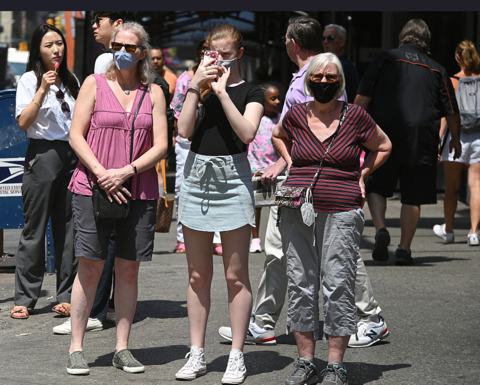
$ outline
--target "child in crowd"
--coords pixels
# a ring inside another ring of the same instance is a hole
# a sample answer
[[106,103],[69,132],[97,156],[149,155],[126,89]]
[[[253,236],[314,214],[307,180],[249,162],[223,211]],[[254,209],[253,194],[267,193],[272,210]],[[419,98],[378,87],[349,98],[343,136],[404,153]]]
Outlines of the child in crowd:
[[[256,136],[253,142],[249,144],[248,153],[248,158],[253,174],[257,176],[262,175],[264,171],[274,164],[278,160],[279,155],[274,146],[272,140],[272,132],[278,121],[280,116],[279,111],[282,105],[278,88],[268,83],[260,84],[265,96],[265,110]],[[256,227],[252,229],[252,238],[249,251],[252,253],[259,253],[262,251],[261,244],[261,240],[259,237],[259,230],[261,214],[261,207],[256,207],[255,212],[255,219]]]

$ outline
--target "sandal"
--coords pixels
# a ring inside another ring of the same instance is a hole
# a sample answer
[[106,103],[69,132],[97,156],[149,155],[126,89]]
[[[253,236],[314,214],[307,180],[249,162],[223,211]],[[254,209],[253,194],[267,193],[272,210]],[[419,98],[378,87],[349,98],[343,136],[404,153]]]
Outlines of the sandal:
[[[28,309],[24,306],[17,306],[19,305],[15,306],[14,307],[10,312],[10,317],[14,319],[25,319],[29,318],[29,316]],[[25,314],[22,316],[14,316],[15,313],[20,313]]]
[[175,253],[184,253],[186,252],[185,247],[185,243],[177,243],[173,251]]
[[[68,317],[70,316],[70,304],[68,303],[62,303],[55,305],[51,310],[63,316]],[[63,308],[65,310],[63,313],[60,309],[59,311],[59,308]]]
[[221,256],[223,255],[223,249],[221,244],[215,244],[214,243],[213,254]]

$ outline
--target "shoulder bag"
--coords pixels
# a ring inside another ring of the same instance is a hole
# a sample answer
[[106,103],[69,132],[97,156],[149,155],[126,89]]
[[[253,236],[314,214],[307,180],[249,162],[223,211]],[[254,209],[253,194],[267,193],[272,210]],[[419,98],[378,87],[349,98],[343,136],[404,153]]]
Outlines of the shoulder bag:
[[301,210],[303,221],[307,226],[311,226],[315,220],[315,216],[313,205],[313,199],[312,190],[318,178],[323,163],[340,128],[344,122],[348,108],[348,103],[342,117],[329,145],[326,150],[324,155],[321,160],[315,175],[309,187],[285,186],[285,184],[278,188],[275,193],[275,203],[279,208],[284,207]]
[[[93,198],[93,205],[95,221],[104,220],[115,220],[124,219],[128,217],[130,210],[130,205],[131,197],[123,194],[128,203],[119,203],[114,199],[110,203],[106,192],[96,182],[92,187],[92,185],[87,168],[84,166],[88,181],[93,193],[92,200]],[[140,100],[133,120],[131,132],[130,164],[132,161],[133,153],[134,131],[134,124],[144,98],[147,91],[148,85],[146,85],[144,91]],[[130,186],[126,183],[124,183],[123,187],[130,191]]]
[[164,192],[164,196],[160,196],[158,199],[156,218],[155,231],[162,233],[168,233],[169,232],[172,219],[174,204],[174,200],[166,197],[167,193],[166,170],[166,161],[164,158],[161,162],[161,166],[163,178]]

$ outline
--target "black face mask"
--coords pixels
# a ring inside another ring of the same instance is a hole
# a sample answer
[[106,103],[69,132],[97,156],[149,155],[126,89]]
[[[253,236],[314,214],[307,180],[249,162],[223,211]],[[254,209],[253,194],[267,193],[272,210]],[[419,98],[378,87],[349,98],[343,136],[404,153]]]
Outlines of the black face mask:
[[332,83],[324,82],[319,82],[319,83],[309,80],[308,86],[312,92],[315,99],[320,103],[324,104],[330,102],[334,97],[336,93],[340,87],[340,82],[338,81]]

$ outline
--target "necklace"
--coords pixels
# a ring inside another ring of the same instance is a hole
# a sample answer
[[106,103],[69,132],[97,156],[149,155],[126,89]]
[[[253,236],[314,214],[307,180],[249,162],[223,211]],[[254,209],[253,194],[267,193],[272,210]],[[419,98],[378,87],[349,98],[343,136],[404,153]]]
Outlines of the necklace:
[[130,94],[130,90],[124,90],[125,94],[128,95]]

